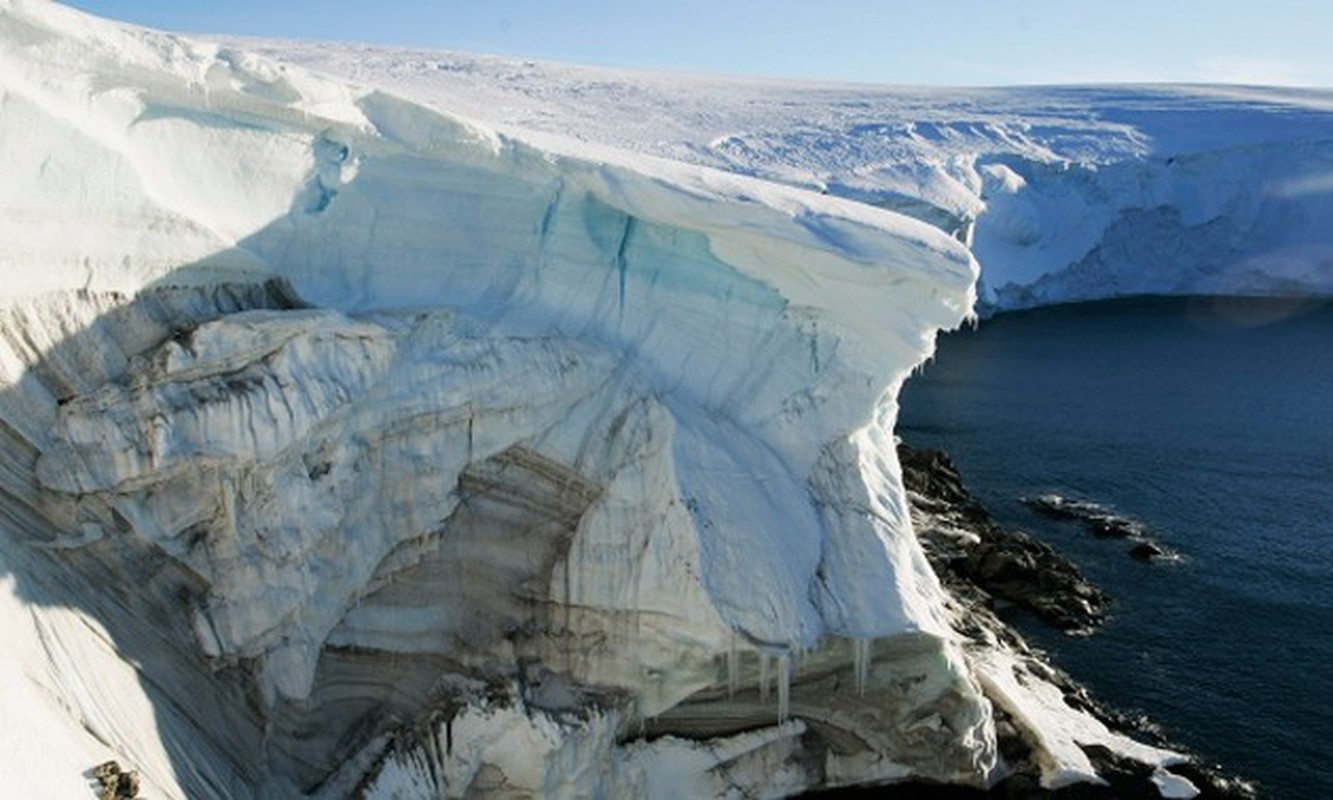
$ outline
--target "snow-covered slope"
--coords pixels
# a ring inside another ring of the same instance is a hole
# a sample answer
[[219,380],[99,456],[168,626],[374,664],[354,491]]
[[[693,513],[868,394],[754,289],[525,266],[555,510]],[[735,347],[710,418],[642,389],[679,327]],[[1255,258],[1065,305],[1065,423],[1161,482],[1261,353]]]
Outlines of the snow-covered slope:
[[1134,294],[1333,294],[1333,236],[1326,221],[1333,215],[1333,91],[1203,86],[955,89],[830,85],[617,71],[456,53],[420,52],[288,42],[251,44],[260,51],[499,125],[548,132],[826,191],[916,215],[969,242],[982,267],[982,303],[1002,308]]

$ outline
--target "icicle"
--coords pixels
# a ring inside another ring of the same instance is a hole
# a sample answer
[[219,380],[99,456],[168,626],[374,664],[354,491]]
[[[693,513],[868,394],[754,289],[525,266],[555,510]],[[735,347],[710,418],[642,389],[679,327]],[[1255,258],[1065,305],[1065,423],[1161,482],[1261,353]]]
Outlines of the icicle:
[[791,674],[791,662],[789,654],[785,653],[777,657],[778,687],[778,719],[780,723],[786,721],[788,715]]
[[870,652],[872,640],[868,639],[853,639],[854,660],[854,681],[858,695],[864,694],[868,680],[871,658]]
[[761,703],[767,703],[769,694],[769,656],[762,648],[759,652],[759,690]]
[[727,678],[728,700],[733,699],[739,687],[740,655],[735,635],[731,636],[730,646],[727,655]]

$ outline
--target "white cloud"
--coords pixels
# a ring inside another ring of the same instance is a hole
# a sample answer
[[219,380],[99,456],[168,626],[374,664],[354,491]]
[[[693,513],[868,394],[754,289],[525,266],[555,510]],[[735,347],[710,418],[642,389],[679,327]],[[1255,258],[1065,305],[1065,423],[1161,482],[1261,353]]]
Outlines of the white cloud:
[[1333,86],[1333,63],[1302,63],[1277,59],[1249,57],[1212,56],[1199,59],[1193,71],[1197,75],[1186,79],[1192,81],[1218,83],[1284,86]]

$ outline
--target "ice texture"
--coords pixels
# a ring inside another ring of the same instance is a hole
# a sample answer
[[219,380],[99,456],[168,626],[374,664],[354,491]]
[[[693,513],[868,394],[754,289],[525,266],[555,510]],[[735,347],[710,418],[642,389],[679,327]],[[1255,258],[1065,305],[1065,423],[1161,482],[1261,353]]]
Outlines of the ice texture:
[[[399,762],[368,752],[396,724],[459,707],[522,718],[500,730],[455,710],[448,756],[430,778],[459,792],[497,769],[513,784],[542,786],[578,762],[577,794],[613,786],[618,737],[718,684],[731,647],[775,664],[776,703],[754,702],[760,719],[778,725],[805,702],[794,655],[821,646],[850,671],[839,637],[911,642],[906,670],[927,689],[902,698],[879,685],[880,702],[896,714],[948,718],[948,731],[908,739],[886,730],[905,768],[930,779],[983,782],[995,762],[986,703],[957,655],[937,583],[911,533],[891,435],[896,387],[931,352],[936,331],[958,325],[971,311],[977,266],[962,244],[927,224],[861,204],[712,169],[581,147],[542,148],[370,88],[351,87],[224,47],[102,22],[55,5],[13,1],[0,4],[0,139],[8,180],[0,193],[5,322],[3,413],[15,464],[5,474],[14,524],[4,535],[40,554],[11,575],[25,585],[56,580],[50,600],[88,613],[144,672],[156,714],[128,714],[133,737],[85,723],[108,712],[95,694],[66,713],[92,731],[84,749],[117,752],[165,796],[274,796],[345,785],[347,763],[388,776]],[[564,717],[598,708],[619,720],[586,743]],[[476,695],[439,686],[448,675],[509,688]],[[145,619],[141,605],[163,620],[153,638],[122,646]],[[801,730],[779,725],[780,750],[795,747]],[[703,750],[685,760],[707,771],[720,751]],[[167,756],[147,733],[160,724]],[[86,682],[78,660],[61,667]]]
[[861,86],[623,71],[472,54],[298,43],[247,42],[262,52],[455,111],[539,142],[569,137],[825,191],[916,216],[968,243],[982,267],[982,308],[999,309],[1142,294],[1215,294],[1320,297],[1333,296],[1333,235],[1325,222],[1333,212],[1333,91],[1245,86],[1172,85],[969,89]]

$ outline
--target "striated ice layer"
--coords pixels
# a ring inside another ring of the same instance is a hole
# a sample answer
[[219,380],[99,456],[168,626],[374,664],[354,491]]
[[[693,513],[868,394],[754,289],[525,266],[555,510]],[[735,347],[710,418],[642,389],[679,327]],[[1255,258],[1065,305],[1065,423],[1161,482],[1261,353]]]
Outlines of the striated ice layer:
[[[758,641],[810,645],[826,632],[880,635],[916,628],[943,630],[931,612],[933,584],[909,545],[888,437],[892,389],[930,350],[935,329],[958,323],[970,307],[974,265],[960,246],[927,226],[857,205],[695,168],[655,162],[628,166],[547,154],[491,136],[382,94],[345,95],[332,117],[312,117],[311,97],[286,73],[253,72],[225,51],[106,27],[119,62],[89,46],[86,59],[50,56],[35,44],[9,80],[13,101],[29,111],[6,134],[23,145],[53,139],[117,167],[81,175],[74,207],[92,234],[20,247],[38,233],[10,229],[8,259],[56,288],[196,283],[261,271],[286,278],[311,303],[347,311],[446,308],[476,328],[475,338],[514,336],[596,349],[620,361],[673,419],[672,459],[693,526],[727,532],[702,541],[709,592],[728,623]],[[41,467],[48,486],[63,491],[106,490],[171,470],[178,457],[268,459],[377,378],[396,343],[349,326],[322,339],[297,318],[258,329],[201,330],[199,355],[167,347],[127,389],[109,387],[61,409],[61,437],[78,459]],[[216,236],[193,260],[142,245],[134,221],[140,202]],[[264,384],[254,360],[289,369],[237,410],[205,377],[224,374]],[[868,556],[908,582],[879,588],[847,571]],[[11,27],[92,24],[56,8],[39,17],[10,14]],[[735,575],[742,564],[773,592],[760,609]],[[31,217],[31,195],[14,192],[4,205],[22,212]],[[63,192],[59,177],[45,177],[43,195]],[[197,176],[187,197],[177,173]],[[184,163],[197,150],[211,154],[203,163]],[[815,504],[804,488],[817,480]],[[809,590],[817,570],[824,588]]]
[[[82,757],[124,758],[166,797],[337,796],[374,778],[392,796],[427,772],[426,796],[508,786],[579,796],[646,784],[668,767],[706,783],[714,767],[740,758],[757,792],[904,775],[980,785],[996,765],[989,707],[954,644],[940,587],[913,536],[891,435],[898,385],[932,350],[935,333],[970,314],[977,266],[962,245],[934,228],[879,209],[721,172],[588,148],[538,149],[377,91],[351,88],[220,47],[100,22],[52,4],[0,0],[0,162],[14,179],[0,188],[3,292],[0,506],[17,602],[1,606],[25,643],[45,635],[17,616],[73,607],[91,621],[62,627],[61,638],[99,656],[34,661],[4,715],[72,686],[81,700],[59,710]],[[123,690],[85,691],[106,658],[139,666],[115,678],[141,676],[148,702],[111,707]],[[841,637],[878,640],[872,679],[852,665]],[[812,765],[825,753],[862,754],[833,766],[767,774],[799,748]],[[772,667],[776,691],[758,690],[757,666]],[[653,744],[625,744],[652,729]]]

